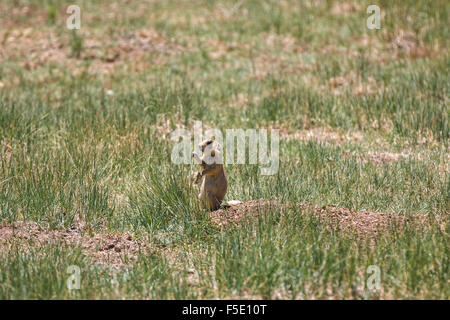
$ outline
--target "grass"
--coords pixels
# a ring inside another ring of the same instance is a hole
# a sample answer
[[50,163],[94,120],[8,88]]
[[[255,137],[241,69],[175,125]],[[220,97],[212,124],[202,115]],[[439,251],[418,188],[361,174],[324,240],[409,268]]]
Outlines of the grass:
[[[49,229],[68,229],[81,220],[90,233],[133,232],[137,238],[149,236],[162,254],[144,253],[117,271],[117,284],[107,266],[97,267],[81,248],[55,245],[38,246],[32,251],[21,245],[0,252],[0,299],[114,299],[119,298],[182,299],[186,298],[377,299],[391,298],[446,299],[450,298],[448,231],[449,196],[448,143],[448,4],[444,1],[380,1],[382,30],[365,29],[367,1],[311,1],[244,1],[236,8],[233,1],[141,1],[119,6],[106,1],[80,1],[83,28],[74,32],[65,28],[65,7],[71,3],[37,0],[3,1],[0,17],[5,23],[0,33],[0,100],[0,222],[35,221]],[[342,136],[360,135],[362,139],[319,142],[282,138],[280,144],[280,170],[273,176],[260,176],[256,165],[226,165],[229,187],[226,199],[248,200],[261,198],[337,205],[353,209],[423,215],[444,219],[444,227],[398,226],[380,234],[375,245],[354,239],[348,231],[331,229],[327,223],[313,217],[308,210],[292,209],[282,216],[277,208],[268,209],[264,217],[222,231],[216,228],[195,200],[197,190],[189,184],[192,167],[169,162],[173,143],[167,138],[178,125],[190,128],[195,120],[214,128],[278,128],[289,134],[320,127]],[[378,293],[366,290],[367,266],[376,265],[381,269],[382,289]],[[81,290],[69,291],[65,285],[69,265],[78,265],[83,272]],[[360,160],[383,152],[407,154],[395,161],[377,163]],[[120,53],[114,62],[105,61],[110,52]],[[175,252],[175,257],[164,255],[164,248]]]
[[[13,248],[5,255],[1,254],[2,262],[2,269],[0,291],[0,299],[120,299],[124,297],[132,298],[163,299],[180,299],[192,296],[187,285],[179,282],[178,272],[174,272],[163,258],[151,256],[143,256],[137,261],[132,269],[119,270],[91,263],[82,255],[80,248],[52,246],[45,246],[31,252],[24,252],[19,248]],[[68,267],[75,266],[79,267],[80,283],[80,289],[67,290],[67,282],[74,273]]]

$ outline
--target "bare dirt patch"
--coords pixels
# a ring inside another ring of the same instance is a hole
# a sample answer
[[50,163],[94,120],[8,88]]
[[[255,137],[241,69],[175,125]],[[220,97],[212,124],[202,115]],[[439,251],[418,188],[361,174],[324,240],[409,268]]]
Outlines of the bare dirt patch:
[[381,165],[388,164],[399,161],[406,160],[411,156],[407,153],[383,152],[371,152],[364,154],[358,154],[354,152],[350,152],[344,151],[343,155],[347,157],[355,157],[363,163],[370,163],[376,165]]
[[64,48],[64,44],[60,40],[53,32],[44,32],[39,30],[35,30],[31,28],[26,28],[24,29],[15,29],[10,31],[6,31],[0,34],[0,38],[3,44],[0,48],[0,62],[2,63],[9,60],[18,60],[22,62],[20,64],[28,70],[33,69],[45,63],[49,63],[61,61],[67,58]]
[[6,29],[20,25],[21,26],[27,26],[31,27],[44,22],[47,16],[46,11],[34,4],[30,4],[26,6],[17,6],[11,7],[2,4],[0,7],[0,18],[2,25],[2,29]]
[[[364,59],[371,63],[382,64],[388,63],[400,59],[409,59],[413,60],[421,58],[434,58],[446,53],[437,41],[434,45],[426,45],[422,39],[412,32],[402,30],[398,30],[389,34],[387,31],[382,31],[382,37],[376,37],[366,34],[358,35],[347,38],[345,45],[339,45],[333,44],[325,45],[321,48],[321,52],[328,56],[335,56],[348,57],[352,59]],[[366,80],[361,83],[370,86],[368,90],[359,90],[357,85],[356,94],[370,94],[375,91],[374,85],[381,85],[371,80],[369,81]],[[349,76],[344,76],[344,80],[339,82],[348,82]],[[383,88],[386,90],[390,88]]]
[[[423,226],[430,223],[427,216],[418,214],[410,215],[364,211],[354,211],[350,209],[333,205],[319,206],[307,202],[292,204],[284,203],[274,200],[259,199],[245,202],[230,207],[230,208],[217,210],[211,213],[211,219],[214,224],[221,228],[242,223],[247,220],[263,216],[265,212],[272,208],[280,210],[281,216],[285,215],[288,210],[293,205],[305,212],[312,212],[312,214],[333,228],[356,233],[359,238],[364,239],[368,238],[372,240],[381,232],[386,231],[392,226],[404,225],[411,222],[418,223]],[[442,229],[443,227],[442,221],[438,221]]]
[[361,9],[362,5],[357,2],[353,1],[347,2],[339,1],[335,3],[334,3],[331,10],[332,15],[339,16],[347,16],[354,13],[361,11]]
[[121,52],[127,53],[131,53],[132,57],[140,56],[148,52],[154,52],[171,55],[184,51],[185,48],[176,42],[172,39],[167,38],[155,30],[151,28],[147,28],[139,31],[135,33],[126,35],[121,38],[119,42],[119,47]]
[[337,131],[327,127],[317,127],[306,129],[299,130],[295,132],[289,132],[293,130],[287,130],[286,128],[274,126],[274,129],[280,129],[280,137],[289,140],[303,141],[330,142],[334,143],[339,144],[347,142],[359,143],[363,138],[362,132],[347,132],[345,133]]
[[95,263],[107,264],[114,267],[119,267],[124,264],[123,257],[131,260],[136,259],[139,254],[150,249],[147,241],[137,241],[131,233],[113,234],[97,234],[89,235],[85,233],[83,235],[78,229],[58,230],[46,230],[42,228],[36,222],[22,222],[24,221],[11,224],[0,224],[0,252],[9,250],[14,243],[18,243],[32,247],[63,243],[81,247],[84,254],[91,257]]
[[135,69],[144,68],[150,55],[152,64],[159,63],[162,58],[174,55],[186,50],[185,48],[171,39],[166,38],[153,29],[143,29],[133,33],[124,34],[114,38],[102,34],[80,33],[79,38],[81,47],[78,56],[74,56],[71,46],[70,34],[58,35],[50,30],[36,30],[30,28],[8,30],[0,33],[0,42],[4,45],[0,46],[0,62],[10,61],[18,61],[20,65],[29,70],[33,70],[40,66],[52,63],[60,63],[74,71],[80,69],[85,61],[96,62],[91,64],[90,71],[95,72],[111,73],[118,66],[132,61]]

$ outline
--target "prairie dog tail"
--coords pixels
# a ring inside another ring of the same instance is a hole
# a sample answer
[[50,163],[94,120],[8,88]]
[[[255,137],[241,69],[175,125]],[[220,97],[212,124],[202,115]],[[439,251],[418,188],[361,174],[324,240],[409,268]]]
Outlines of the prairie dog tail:
[[228,200],[230,201],[223,202],[221,206],[225,208],[227,208],[243,203],[242,201],[236,200]]

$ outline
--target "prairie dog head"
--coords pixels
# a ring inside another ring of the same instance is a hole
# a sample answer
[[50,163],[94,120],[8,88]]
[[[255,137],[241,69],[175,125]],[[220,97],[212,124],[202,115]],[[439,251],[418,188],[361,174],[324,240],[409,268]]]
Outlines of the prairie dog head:
[[213,139],[208,139],[203,141],[198,145],[198,146],[203,153],[206,151],[204,150],[211,150],[213,149],[220,152],[222,151],[222,147],[218,142]]
[[216,141],[212,139],[208,139],[201,142],[198,146],[203,153],[203,156],[200,158],[201,162],[197,160],[202,166],[216,164],[222,164],[222,148],[220,144]]

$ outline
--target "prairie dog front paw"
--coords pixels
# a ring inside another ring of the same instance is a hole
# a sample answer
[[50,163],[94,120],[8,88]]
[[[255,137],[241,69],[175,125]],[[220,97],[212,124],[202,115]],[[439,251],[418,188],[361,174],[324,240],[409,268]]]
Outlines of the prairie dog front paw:
[[202,162],[201,158],[199,156],[196,152],[193,152],[192,155],[194,159],[197,163],[197,164],[201,164]]

